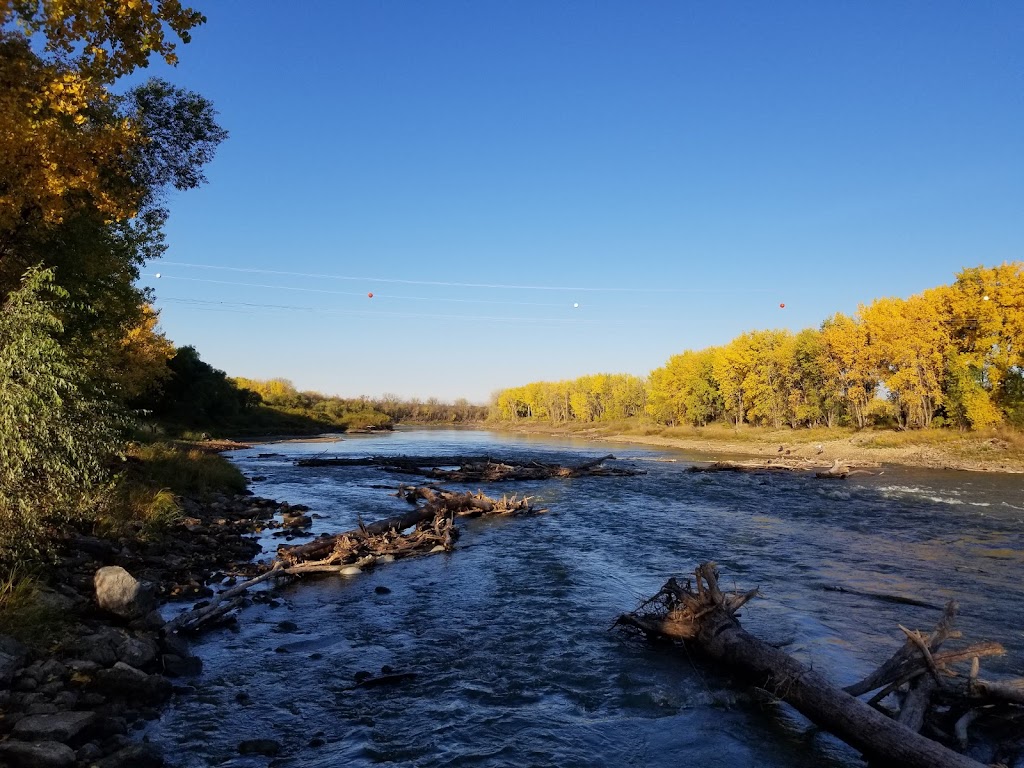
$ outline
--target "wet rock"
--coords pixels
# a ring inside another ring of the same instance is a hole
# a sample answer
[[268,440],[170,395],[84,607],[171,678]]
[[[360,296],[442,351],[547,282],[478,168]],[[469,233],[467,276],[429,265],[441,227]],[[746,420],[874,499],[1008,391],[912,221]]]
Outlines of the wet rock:
[[362,573],[362,569],[357,566],[352,565],[343,567],[339,571],[339,575],[346,577],[358,575]]
[[308,743],[308,747],[315,748],[320,747],[325,744],[325,740],[320,737],[313,737]]
[[10,740],[0,744],[0,763],[11,768],[67,768],[75,763],[76,756],[74,751],[66,745],[58,742],[50,741],[32,743],[21,741]]
[[238,746],[238,752],[243,755],[252,754],[256,754],[273,757],[279,753],[281,744],[275,740],[269,739],[254,739],[240,742]]
[[156,593],[153,585],[136,579],[126,570],[118,566],[108,566],[98,570],[93,578],[97,603],[104,610],[126,619],[142,618],[156,608]]
[[67,666],[73,674],[84,675],[91,675],[101,668],[101,665],[92,660],[82,659],[75,659],[67,662]]
[[188,677],[200,675],[202,671],[202,662],[200,658],[192,656],[181,657],[175,654],[165,654],[162,658],[162,664],[165,674],[170,677]]
[[159,652],[159,648],[156,642],[150,638],[145,637],[141,638],[127,638],[118,647],[116,653],[118,660],[137,668],[145,667],[155,660]]
[[275,631],[283,633],[290,633],[294,632],[298,630],[298,625],[294,622],[285,620],[281,622],[276,626]]
[[53,699],[53,703],[61,710],[67,710],[74,709],[78,703],[78,696],[72,691],[65,690],[56,694]]
[[165,764],[163,756],[155,746],[147,743],[131,744],[122,748],[105,758],[96,762],[94,768],[161,768]]
[[16,738],[27,741],[47,741],[68,742],[72,740],[83,730],[96,721],[97,715],[93,712],[64,712],[57,714],[47,714],[31,715],[20,720],[14,728],[13,733]]
[[380,586],[375,587],[375,593],[381,595],[391,594],[391,589],[385,586],[380,585]]

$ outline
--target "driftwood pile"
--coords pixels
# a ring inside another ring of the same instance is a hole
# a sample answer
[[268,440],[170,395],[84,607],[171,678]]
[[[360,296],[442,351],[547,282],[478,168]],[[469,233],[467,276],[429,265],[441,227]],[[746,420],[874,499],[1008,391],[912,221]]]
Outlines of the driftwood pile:
[[694,473],[736,472],[741,473],[800,472],[815,471],[815,477],[823,479],[844,479],[852,474],[866,473],[865,471],[852,469],[845,461],[837,459],[830,465],[806,459],[770,458],[763,460],[753,460],[740,462],[728,461],[720,461],[690,466],[687,471]]
[[466,483],[532,480],[597,476],[629,476],[645,474],[641,469],[604,466],[605,462],[615,460],[615,456],[608,455],[574,466],[569,466],[532,461],[522,462],[510,459],[493,459],[487,456],[431,456],[417,457],[413,456],[345,458],[314,458],[297,460],[297,466],[312,467],[337,466],[376,466],[393,473],[418,475],[440,481]]
[[[927,634],[901,628],[907,639],[902,648],[866,680],[843,689],[781,651],[746,632],[737,621],[738,609],[758,593],[756,589],[742,594],[721,592],[714,563],[705,563],[695,570],[695,587],[670,578],[660,591],[631,613],[620,616],[616,623],[640,630],[648,636],[690,643],[711,657],[746,675],[758,686],[786,702],[863,753],[872,763],[929,768],[978,768],[982,765],[951,748],[967,749],[967,727],[983,716],[1018,737],[1024,717],[1024,680],[993,682],[979,678],[979,659],[1004,652],[997,643],[980,643],[956,650],[938,650],[945,640],[960,637],[952,627],[956,606],[950,603],[936,630]],[[903,700],[898,714],[887,710],[883,704],[892,695]],[[954,665],[963,663],[971,668],[965,675],[954,670]],[[868,702],[855,697],[877,690]],[[1018,741],[1011,749],[1024,746]]]
[[507,497],[492,499],[482,494],[456,493],[437,488],[416,488],[399,492],[414,505],[421,499],[427,502],[405,514],[392,517],[335,535],[326,535],[304,545],[279,547],[276,559],[257,576],[227,590],[172,620],[164,628],[165,633],[176,631],[197,631],[217,625],[245,603],[245,593],[254,586],[270,580],[286,580],[310,573],[333,573],[343,575],[354,575],[378,562],[389,562],[410,556],[452,550],[459,531],[454,524],[457,517],[495,516],[543,512],[547,510],[534,508],[529,497]]

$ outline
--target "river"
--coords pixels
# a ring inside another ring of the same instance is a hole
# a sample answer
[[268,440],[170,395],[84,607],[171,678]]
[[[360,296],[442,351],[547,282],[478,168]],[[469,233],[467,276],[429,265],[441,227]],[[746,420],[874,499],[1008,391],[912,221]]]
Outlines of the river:
[[[482,489],[491,496],[515,492],[538,496],[550,512],[534,517],[463,522],[456,552],[398,561],[353,578],[321,578],[284,589],[271,604],[256,604],[242,614],[236,629],[215,630],[194,643],[205,670],[146,732],[177,766],[513,766],[861,766],[856,753],[785,706],[754,696],[714,665],[610,628],[614,618],[657,590],[665,580],[712,558],[721,567],[723,587],[760,588],[763,596],[743,609],[743,626],[845,685],[862,678],[903,642],[897,624],[931,630],[941,611],[855,593],[901,596],[938,606],[955,597],[967,639],[1001,641],[1008,655],[983,661],[984,673],[1024,675],[1024,491],[1021,476],[888,468],[838,482],[800,475],[693,474],[684,471],[698,456],[673,451],[458,430],[401,430],[329,443],[286,443],[236,451],[229,455],[247,475],[265,477],[252,483],[255,494],[307,505],[317,514],[312,532],[337,532],[409,509],[388,491],[411,480],[370,467],[296,468],[293,459],[313,455],[488,455],[573,463],[610,452],[648,472],[639,476],[496,484]],[[417,677],[393,687],[353,688],[354,674],[386,666]],[[277,758],[238,755],[238,742],[255,738],[276,739],[282,746]],[[266,532],[263,541],[268,554],[282,541]]]

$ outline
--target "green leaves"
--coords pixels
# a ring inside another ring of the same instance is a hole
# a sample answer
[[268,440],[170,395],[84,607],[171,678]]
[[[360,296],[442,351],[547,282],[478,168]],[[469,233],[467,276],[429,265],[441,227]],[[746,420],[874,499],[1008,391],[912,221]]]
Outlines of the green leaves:
[[24,277],[22,287],[10,294],[0,310],[0,560],[12,560],[43,550],[46,526],[79,516],[87,494],[107,477],[110,459],[118,453],[120,432],[126,424],[123,416],[94,392],[55,337],[63,330],[57,311],[58,303],[68,295],[54,283],[50,270],[31,269]]

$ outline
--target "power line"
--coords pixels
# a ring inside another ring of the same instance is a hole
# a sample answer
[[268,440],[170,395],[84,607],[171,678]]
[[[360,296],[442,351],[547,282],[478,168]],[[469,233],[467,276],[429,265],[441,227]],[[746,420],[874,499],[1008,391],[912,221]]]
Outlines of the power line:
[[673,288],[599,287],[532,285],[493,283],[475,283],[452,281],[438,281],[356,276],[321,273],[313,273],[255,268],[247,268],[162,260],[162,264],[192,268],[320,279],[326,279],[372,283],[383,283],[491,289],[542,290],[540,291],[642,293],[726,293],[749,292],[768,292],[769,289],[759,288]]

